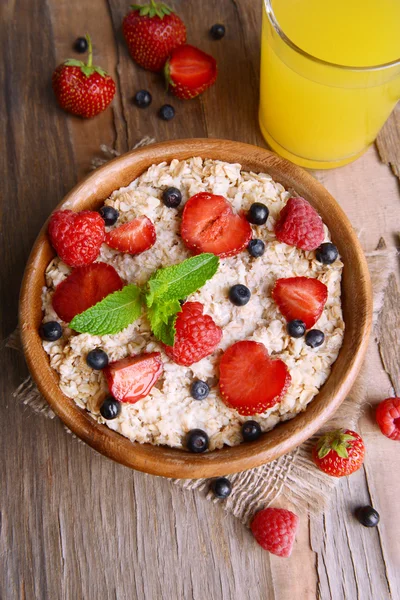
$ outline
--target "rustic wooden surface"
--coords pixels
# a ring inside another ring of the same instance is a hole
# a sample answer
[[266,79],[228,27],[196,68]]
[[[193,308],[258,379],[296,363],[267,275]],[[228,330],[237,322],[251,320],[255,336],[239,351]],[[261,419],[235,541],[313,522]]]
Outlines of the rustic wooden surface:
[[[269,555],[259,548],[242,525],[197,494],[180,490],[168,481],[140,474],[108,461],[67,434],[59,422],[43,419],[13,401],[12,392],[28,374],[19,354],[1,344],[0,495],[0,599],[8,600],[196,599],[311,600],[318,597],[324,600],[398,600],[400,587],[400,523],[398,517],[400,457],[398,445],[380,435],[373,419],[373,406],[394,392],[390,380],[382,365],[377,345],[372,341],[368,373],[368,401],[359,428],[368,446],[365,467],[349,479],[341,482],[328,512],[309,521],[303,514],[293,556],[286,561]],[[260,11],[260,0],[207,0],[201,6],[193,0],[180,0],[173,3],[188,24],[189,40],[216,55],[221,70],[217,85],[201,98],[187,103],[171,100],[178,110],[175,120],[166,124],[157,118],[157,108],[169,99],[157,77],[135,67],[128,56],[120,34],[120,23],[128,4],[120,0],[93,0],[90,4],[73,0],[2,2],[0,39],[2,46],[0,139],[4,142],[0,159],[2,194],[0,237],[0,288],[1,292],[0,339],[4,340],[16,325],[19,284],[33,240],[52,208],[85,173],[102,142],[124,152],[145,134],[160,140],[194,136],[225,137],[263,145],[256,123]],[[367,250],[374,250],[381,236],[393,247],[400,220],[400,200],[397,180],[373,147],[353,165],[316,175],[345,208]],[[112,108],[92,121],[85,122],[65,116],[55,105],[49,83],[53,67],[71,54],[73,40],[88,30],[93,35],[96,60],[114,75],[120,90]],[[355,506],[371,501],[382,514],[379,529],[365,530],[351,516]],[[145,86],[152,91],[154,100],[150,110],[140,111],[130,102],[134,91]],[[211,24],[222,20],[227,26],[227,35],[221,42],[210,41],[206,33]],[[390,357],[400,339],[385,330],[382,341]],[[387,324],[393,324],[392,313],[399,313],[398,300],[388,304]],[[398,386],[398,370],[390,374]],[[391,360],[385,359],[387,370],[394,368]]]

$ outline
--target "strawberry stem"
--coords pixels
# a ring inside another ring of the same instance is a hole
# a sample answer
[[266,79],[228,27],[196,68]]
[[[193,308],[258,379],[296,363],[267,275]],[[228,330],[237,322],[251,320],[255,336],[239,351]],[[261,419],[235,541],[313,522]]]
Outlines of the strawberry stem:
[[93,54],[92,49],[92,45],[91,38],[89,34],[85,34],[87,35],[85,36],[88,43],[88,55],[87,66],[90,67],[92,66],[92,61],[93,57],[92,54]]

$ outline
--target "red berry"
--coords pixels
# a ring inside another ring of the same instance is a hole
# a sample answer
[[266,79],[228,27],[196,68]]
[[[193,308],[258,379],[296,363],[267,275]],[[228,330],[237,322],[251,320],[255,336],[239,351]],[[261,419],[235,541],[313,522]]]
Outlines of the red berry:
[[229,202],[222,196],[201,192],[190,198],[185,205],[182,217],[181,230],[181,235],[187,247],[196,253],[210,252],[222,257],[227,257],[236,255],[246,247],[252,236],[251,227],[245,217],[234,213]]
[[272,359],[264,345],[253,341],[240,341],[229,347],[224,353],[220,362],[220,378],[219,385],[222,397],[226,405],[234,409],[241,415],[252,415],[262,413],[280,401],[290,384],[291,378],[285,363],[279,359]]
[[153,223],[147,216],[140,216],[127,223],[116,228],[106,234],[106,244],[110,247],[125,253],[133,254],[138,254],[152,247],[156,240],[156,231]]
[[49,238],[52,245],[61,259],[67,264],[72,267],[77,267],[86,265],[95,261],[99,254],[101,246],[105,239],[105,233],[104,222],[99,213],[90,211],[84,211],[77,213],[70,210],[55,211],[50,218],[48,229]]
[[215,59],[199,49],[190,45],[186,45],[178,47],[174,50],[165,65],[164,74],[170,91],[176,96],[181,99],[190,99],[195,97],[202,93],[216,81],[217,73],[217,67]]
[[256,513],[250,525],[253,534],[256,540],[263,548],[271,553],[281,557],[289,557],[291,554],[299,521],[299,517],[289,510],[278,508],[267,508]]
[[312,456],[314,461],[318,468],[329,475],[336,477],[348,476],[359,469],[364,462],[365,449],[363,441],[359,434],[350,430],[335,430],[327,433],[321,436],[318,440],[312,451]]
[[124,17],[122,29],[124,37],[133,60],[146,69],[157,72],[162,70],[168,57],[175,48],[186,42],[186,29],[182,20],[166,6],[162,4],[155,5],[153,1],[150,5],[137,6]]
[[70,322],[74,316],[83,312],[103,299],[109,294],[121,289],[124,284],[117,272],[112,266],[101,262],[97,262],[90,265],[76,268],[72,272],[68,277],[57,286],[52,299],[52,304],[55,311],[60,318],[66,322]]
[[174,346],[164,346],[166,354],[177,364],[185,366],[189,366],[194,363],[211,354],[221,340],[222,334],[221,328],[217,326],[211,317],[203,314],[203,305],[198,302],[187,302],[182,306],[182,310],[178,315],[176,323],[176,332]]
[[99,67],[92,65],[92,47],[90,37],[87,37],[89,48],[89,54],[87,64],[75,59],[69,59],[57,67],[53,73],[52,80],[53,89],[59,104],[65,111],[86,118],[90,118],[102,112],[111,102],[115,94],[116,89],[114,81],[104,70]]
[[290,278],[281,278],[276,281],[272,291],[272,296],[282,314],[288,322],[296,319],[304,322],[307,329],[313,327],[321,315],[327,300],[328,292],[326,285],[314,278],[302,277],[292,277]]
[[323,223],[321,218],[313,207],[303,198],[299,197],[290,198],[285,206],[281,211],[275,227],[276,238],[280,241],[304,250],[313,250],[319,247],[324,239],[324,234]]
[[163,372],[163,364],[159,352],[130,356],[110,364],[102,371],[106,377],[110,392],[118,401],[132,404],[147,396],[152,388]]
[[393,398],[389,398],[381,402],[378,406],[376,412],[376,420],[383,434],[390,439],[400,441],[400,397],[395,397]]

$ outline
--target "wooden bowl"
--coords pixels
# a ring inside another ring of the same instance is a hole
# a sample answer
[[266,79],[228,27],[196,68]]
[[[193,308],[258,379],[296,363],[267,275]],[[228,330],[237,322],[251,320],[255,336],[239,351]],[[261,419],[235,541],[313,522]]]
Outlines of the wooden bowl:
[[305,411],[289,421],[282,423],[256,441],[197,455],[179,449],[135,443],[96,421],[60,391],[57,373],[51,369],[38,332],[42,317],[41,291],[45,283],[44,271],[54,254],[47,237],[47,222],[42,228],[28,261],[22,285],[19,316],[23,347],[29,368],[39,389],[55,413],[59,416],[69,429],[99,452],[127,466],[156,475],[178,478],[198,478],[219,476],[252,468],[271,461],[293,449],[314,434],[339,406],[348,393],[361,366],[367,347],[372,317],[372,300],[370,279],[366,260],[358,240],[345,214],[325,188],[304,170],[268,151],[254,146],[226,140],[204,139],[189,139],[161,143],[130,152],[108,163],[91,174],[74,188],[56,208],[78,210],[99,208],[112,191],[128,184],[154,163],[197,156],[241,164],[243,169],[256,172],[266,172],[287,188],[293,188],[316,208],[329,228],[344,262],[342,289],[343,312],[346,326],[343,344],[330,376],[318,394]]

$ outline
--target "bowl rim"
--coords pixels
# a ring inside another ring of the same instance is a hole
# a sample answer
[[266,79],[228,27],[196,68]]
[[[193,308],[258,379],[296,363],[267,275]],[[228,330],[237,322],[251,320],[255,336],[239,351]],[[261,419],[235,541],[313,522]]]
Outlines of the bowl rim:
[[[372,291],[367,262],[358,239],[346,215],[331,195],[310,173],[269,151],[253,145],[223,139],[194,138],[163,142],[140,148],[121,155],[92,172],[69,192],[54,210],[72,208],[82,196],[91,194],[90,208],[96,208],[104,202],[104,188],[112,178],[135,168],[139,169],[131,181],[153,164],[177,158],[181,159],[197,156],[231,162],[241,162],[243,170],[251,170],[245,164],[265,164],[265,172],[277,171],[282,173],[287,186],[303,191],[311,203],[320,202],[325,212],[340,221],[340,242],[343,248],[350,248],[358,278],[357,298],[362,315],[358,315],[357,345],[344,367],[344,373],[336,377],[334,388],[327,396],[323,396],[324,385],[307,409],[290,420],[282,422],[255,442],[220,449],[202,454],[193,454],[181,449],[133,442],[94,420],[87,411],[78,407],[73,400],[63,394],[57,383],[58,377],[50,366],[38,332],[38,325],[41,320],[41,304],[36,297],[44,279],[44,269],[54,254],[47,237],[47,219],[34,244],[26,266],[20,293],[19,317],[22,345],[28,367],[39,390],[55,413],[74,434],[104,455],[126,466],[155,475],[177,478],[205,478],[238,472],[265,464],[292,450],[311,437],[336,410],[349,392],[360,369],[367,349],[372,320]],[[272,176],[279,181],[280,174]],[[254,172],[263,172],[255,167]]]

